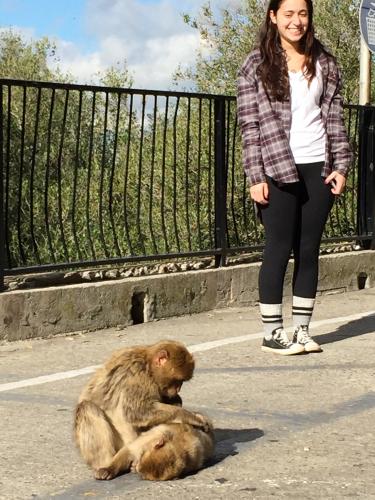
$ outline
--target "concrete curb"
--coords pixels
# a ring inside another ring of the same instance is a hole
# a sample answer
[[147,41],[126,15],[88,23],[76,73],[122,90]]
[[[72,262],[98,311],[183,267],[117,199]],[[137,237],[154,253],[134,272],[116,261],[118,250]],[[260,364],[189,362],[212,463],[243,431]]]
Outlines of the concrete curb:
[[[68,332],[99,329],[117,326],[125,326],[175,316],[197,313],[218,308],[255,305],[258,299],[257,279],[260,263],[255,263],[224,268],[131,278],[95,283],[63,286],[29,290],[17,290],[0,294],[0,340],[12,341],[33,338],[47,337]],[[320,269],[318,293],[336,293],[375,286],[375,252],[371,250],[322,256],[320,260]],[[289,264],[285,284],[285,296],[291,295],[292,264]]]

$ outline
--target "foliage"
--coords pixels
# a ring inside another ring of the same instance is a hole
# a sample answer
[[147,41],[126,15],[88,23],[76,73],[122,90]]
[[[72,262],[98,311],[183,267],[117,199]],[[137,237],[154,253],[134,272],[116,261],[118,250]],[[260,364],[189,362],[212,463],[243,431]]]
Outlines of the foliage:
[[[238,70],[248,53],[256,44],[259,27],[263,21],[265,13],[265,2],[260,0],[243,0],[239,8],[223,9],[220,15],[215,14],[209,3],[202,7],[199,17],[195,19],[185,13],[184,19],[192,28],[198,30],[204,43],[194,66],[186,72],[177,72],[175,76],[177,80],[186,78],[193,81],[198,91],[235,95],[237,74]],[[358,96],[359,64],[359,49],[360,33],[358,19],[358,8],[361,0],[320,0],[314,4],[314,22],[317,35],[329,50],[336,56],[343,71],[344,89],[343,95],[346,102],[357,102]]]
[[[0,37],[0,68],[3,78],[59,82],[53,85],[15,83],[2,85],[4,197],[6,215],[5,228],[8,267],[14,267],[93,260],[98,262],[112,258],[212,250],[215,246],[215,110],[218,99],[192,96],[138,94],[131,90],[132,81],[125,65],[118,65],[97,76],[102,84],[111,88],[72,86],[73,77],[51,69],[48,64],[51,57],[57,58],[54,46],[46,39],[28,43],[12,32],[1,32]],[[247,195],[244,177],[240,165],[240,144],[235,115],[235,99],[225,99],[226,148],[224,160],[228,191],[227,204],[228,245],[240,247],[262,244],[262,233]],[[232,30],[232,16],[228,13],[224,32],[219,26],[214,27],[217,37],[223,35],[223,43],[217,51],[218,59],[201,60],[200,90],[228,93],[230,73],[235,73],[234,59],[244,50],[238,30]],[[251,41],[252,32],[246,23],[243,27]],[[354,234],[351,226],[342,229],[345,234]],[[224,49],[231,43],[232,55]]]
[[48,66],[48,58],[55,58],[56,52],[56,47],[46,37],[30,43],[23,40],[21,35],[11,30],[0,31],[0,74],[2,78],[49,81],[56,80],[61,81],[62,76],[51,71]]

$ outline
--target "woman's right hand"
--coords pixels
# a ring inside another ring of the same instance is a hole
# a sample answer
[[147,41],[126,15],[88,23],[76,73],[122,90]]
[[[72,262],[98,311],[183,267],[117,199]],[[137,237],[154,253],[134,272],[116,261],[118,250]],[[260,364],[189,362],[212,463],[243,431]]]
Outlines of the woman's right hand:
[[258,203],[262,205],[264,205],[268,204],[269,190],[268,185],[265,181],[261,183],[257,184],[250,187],[250,193],[251,199]]

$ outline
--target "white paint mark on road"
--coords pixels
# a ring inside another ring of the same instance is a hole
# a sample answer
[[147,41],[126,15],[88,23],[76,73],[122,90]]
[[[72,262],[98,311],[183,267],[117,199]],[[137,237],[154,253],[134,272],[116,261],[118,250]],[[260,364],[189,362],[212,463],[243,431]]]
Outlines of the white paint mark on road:
[[[57,373],[3,384],[0,384],[0,392],[8,391],[16,389],[38,385],[67,379],[76,377],[94,372],[100,365],[90,366],[85,368]],[[239,343],[258,339],[263,337],[263,332],[259,332],[257,333],[222,339],[188,346],[189,350],[193,353],[202,352],[227,345]],[[370,311],[347,316],[311,322],[310,325],[310,329],[314,329],[327,325],[341,323],[347,323],[351,321],[355,321],[363,318],[375,315],[375,311]]]
[[44,376],[41,376],[29,379],[22,380],[15,382],[0,384],[0,392],[21,388],[33,386],[51,382],[63,380],[91,373],[95,371],[100,365],[95,366],[90,366],[85,368],[57,373]]

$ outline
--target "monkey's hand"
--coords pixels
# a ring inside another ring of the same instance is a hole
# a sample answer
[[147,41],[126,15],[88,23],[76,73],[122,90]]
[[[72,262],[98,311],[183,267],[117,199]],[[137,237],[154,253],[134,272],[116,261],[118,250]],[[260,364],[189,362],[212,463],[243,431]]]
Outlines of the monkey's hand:
[[203,424],[202,429],[204,432],[208,433],[213,431],[213,425],[210,419],[207,417],[199,413],[194,413],[194,414],[202,423]]
[[143,419],[133,424],[139,428],[148,429],[160,424],[167,423],[177,423],[188,424],[201,429],[205,432],[209,431],[211,427],[211,424],[205,416],[197,415],[192,412],[180,407],[160,402],[155,402],[152,409],[149,414],[144,416]]
[[101,468],[94,471],[94,475],[95,479],[100,480],[110,480],[116,477],[117,473],[110,467],[106,467],[108,468]]

